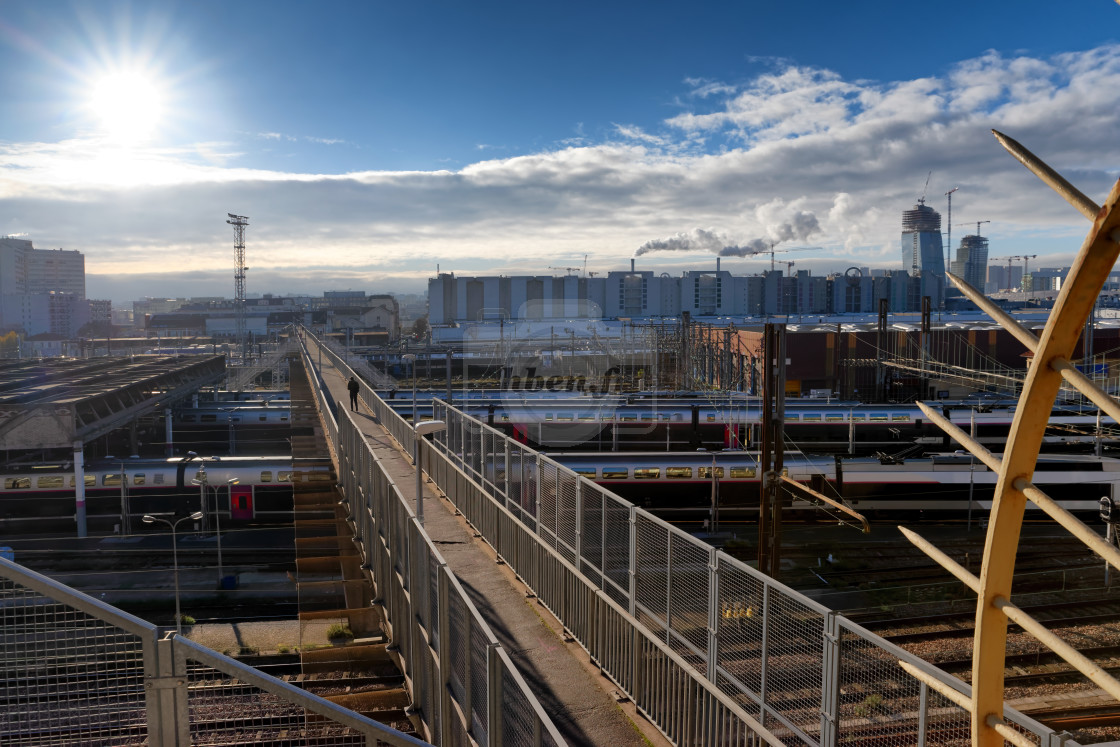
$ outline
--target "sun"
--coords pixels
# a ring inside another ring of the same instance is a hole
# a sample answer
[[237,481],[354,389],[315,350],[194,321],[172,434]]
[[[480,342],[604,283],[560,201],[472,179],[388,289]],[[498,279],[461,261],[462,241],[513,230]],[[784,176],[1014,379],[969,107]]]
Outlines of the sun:
[[104,135],[111,140],[122,143],[133,143],[150,139],[156,133],[163,117],[164,95],[163,87],[151,76],[136,71],[109,72],[93,83],[90,95],[89,106]]

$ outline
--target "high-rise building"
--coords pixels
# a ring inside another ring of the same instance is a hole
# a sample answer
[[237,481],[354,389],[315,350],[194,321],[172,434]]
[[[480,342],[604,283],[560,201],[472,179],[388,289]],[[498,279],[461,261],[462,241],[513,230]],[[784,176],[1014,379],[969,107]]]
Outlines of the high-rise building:
[[929,296],[932,304],[935,308],[943,305],[945,281],[944,253],[941,231],[941,217],[937,211],[925,204],[921,198],[912,210],[903,211],[901,250],[903,267],[912,277],[920,278],[919,296]]
[[951,270],[953,274],[963,279],[972,287],[982,292],[985,290],[988,256],[988,239],[977,235],[968,235],[963,237],[957,251]]
[[19,330],[29,335],[47,332],[70,337],[88,320],[89,312],[85,297],[84,257],[79,251],[49,250],[36,250],[29,240],[0,236],[0,328]]

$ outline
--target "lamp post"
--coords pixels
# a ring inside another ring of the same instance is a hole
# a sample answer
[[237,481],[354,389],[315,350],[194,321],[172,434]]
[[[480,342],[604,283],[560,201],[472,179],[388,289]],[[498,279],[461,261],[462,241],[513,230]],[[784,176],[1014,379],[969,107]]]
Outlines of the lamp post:
[[418,520],[422,525],[424,521],[423,502],[423,494],[422,473],[420,461],[420,444],[425,435],[442,431],[447,427],[444,421],[431,420],[426,422],[414,425],[414,446],[413,455],[416,474],[416,512]]
[[410,363],[410,367],[412,371],[413,384],[412,389],[412,422],[414,429],[418,423],[417,406],[417,381],[415,365],[416,355],[410,353],[402,355],[402,361],[406,361]]
[[200,494],[200,510],[203,519],[202,524],[202,531],[204,532],[208,530],[206,490],[208,482],[205,467],[205,462],[203,461],[195,478],[191,481],[193,485],[199,485]]
[[202,512],[198,511],[174,521],[150,515],[144,515],[142,521],[149,524],[156,522],[160,522],[168,525],[171,531],[173,548],[173,568],[175,591],[176,632],[181,634],[181,623],[182,619],[180,607],[179,575],[177,559],[177,527],[179,523],[188,520],[199,520],[202,516]]

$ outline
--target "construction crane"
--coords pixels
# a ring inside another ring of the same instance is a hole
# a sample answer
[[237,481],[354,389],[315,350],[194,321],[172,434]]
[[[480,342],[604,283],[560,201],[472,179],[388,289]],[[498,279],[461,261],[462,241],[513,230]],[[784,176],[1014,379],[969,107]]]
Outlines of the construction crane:
[[1022,260],[1025,258],[1019,255],[1004,257],[992,258],[993,263],[1005,260],[1007,261],[1006,279],[1005,279],[1009,289],[1010,289],[1011,279],[1011,269],[1013,261]]
[[923,191],[918,201],[919,204],[924,205],[925,199],[926,194],[928,190],[928,186],[930,179],[932,175],[932,171],[929,171],[923,187]]
[[1027,278],[1029,274],[1029,260],[1032,259],[1037,258],[1038,255],[1023,255],[1022,258],[1024,262],[1023,283],[1025,283]]
[[[771,262],[771,272],[775,271],[775,254],[802,251],[820,251],[821,247],[794,247],[783,249],[774,249],[775,245],[772,241],[769,250],[748,252],[748,256],[754,256],[760,254],[769,254]],[[793,265],[792,262],[787,264]]]
[[548,269],[555,270],[560,270],[568,272],[570,274],[578,273],[582,269],[579,267],[567,267],[549,266]]
[[787,276],[792,278],[792,268],[795,264],[795,261],[790,260],[783,263],[787,266]]
[[[975,221],[976,227],[976,236],[980,236],[980,225],[986,223],[990,223],[990,220],[984,220],[982,221]],[[958,226],[969,226],[973,224],[973,222],[964,223],[956,224]]]

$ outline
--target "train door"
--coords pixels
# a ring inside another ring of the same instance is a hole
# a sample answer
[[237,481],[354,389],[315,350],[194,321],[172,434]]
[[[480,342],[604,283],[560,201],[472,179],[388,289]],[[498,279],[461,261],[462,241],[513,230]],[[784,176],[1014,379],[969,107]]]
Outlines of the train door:
[[230,498],[231,502],[231,519],[238,520],[251,520],[253,517],[253,494],[251,485],[233,485]]

